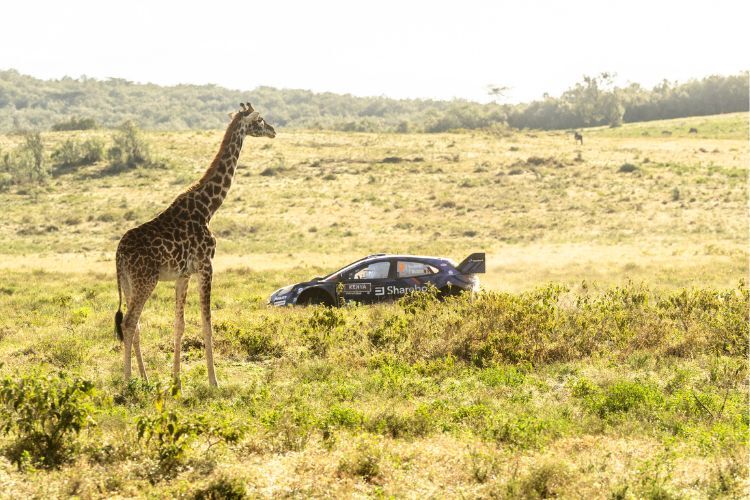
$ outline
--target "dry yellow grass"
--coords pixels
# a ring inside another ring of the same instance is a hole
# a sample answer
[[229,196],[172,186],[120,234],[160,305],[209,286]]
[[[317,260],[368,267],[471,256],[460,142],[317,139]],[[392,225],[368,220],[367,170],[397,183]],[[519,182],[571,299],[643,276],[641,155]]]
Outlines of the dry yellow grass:
[[[332,132],[282,131],[274,141],[247,140],[232,191],[211,225],[219,240],[218,266],[284,270],[302,266],[328,271],[364,254],[380,252],[435,254],[461,259],[471,251],[487,251],[491,270],[483,281],[488,287],[512,290],[527,289],[550,279],[574,283],[585,279],[608,283],[646,279],[654,286],[731,285],[746,272],[748,253],[748,141],[717,137],[609,136],[609,128],[587,132],[584,146],[577,145],[567,133],[552,132],[425,134],[351,134]],[[105,271],[121,233],[156,214],[203,172],[215,153],[222,131],[200,132],[147,133],[155,155],[168,161],[169,170],[140,170],[115,176],[101,174],[102,164],[54,176],[43,188],[23,187],[0,193],[6,216],[0,225],[2,268],[44,268]],[[64,139],[97,135],[106,139],[108,132],[46,133],[43,138],[51,151]],[[19,142],[18,136],[0,136],[0,147],[7,150]],[[611,132],[633,134],[639,130],[636,123]],[[633,173],[618,172],[625,162],[637,167]],[[712,120],[737,120],[737,114]]]

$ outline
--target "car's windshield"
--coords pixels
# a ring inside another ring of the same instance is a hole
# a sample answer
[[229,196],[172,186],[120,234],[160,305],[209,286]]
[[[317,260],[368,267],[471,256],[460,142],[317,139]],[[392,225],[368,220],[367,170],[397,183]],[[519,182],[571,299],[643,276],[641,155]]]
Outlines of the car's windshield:
[[357,261],[346,266],[330,274],[323,277],[320,281],[334,281],[351,269],[360,263],[362,261]]
[[[321,281],[335,281],[348,274],[348,272],[361,265],[363,260],[366,259],[361,259],[342,268],[330,274],[323,277]],[[387,273],[387,265],[386,267],[386,275]]]

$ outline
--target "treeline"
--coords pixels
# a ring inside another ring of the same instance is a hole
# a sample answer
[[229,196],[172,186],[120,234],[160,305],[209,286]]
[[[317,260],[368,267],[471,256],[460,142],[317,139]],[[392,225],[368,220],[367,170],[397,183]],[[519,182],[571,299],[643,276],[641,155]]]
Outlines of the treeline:
[[265,87],[249,91],[232,90],[212,85],[181,85],[166,87],[150,84],[139,84],[120,79],[98,80],[84,77],[41,80],[9,70],[0,72],[0,131],[27,130],[67,130],[99,127],[114,128],[130,120],[147,129],[217,129],[227,124],[227,112],[236,108],[239,102],[252,101],[271,123],[281,127],[324,129],[351,131],[438,132],[456,129],[474,129],[508,125],[518,128],[563,129],[607,124],[615,126],[623,122],[731,112],[748,110],[748,72],[729,77],[715,76],[682,84],[664,82],[650,91],[634,84],[626,88],[613,87],[609,74],[587,77],[557,98],[549,97],[527,104],[512,105],[492,103],[486,104],[463,100],[445,101],[367,97]]
[[584,77],[582,81],[566,91],[558,98],[547,96],[542,100],[516,106],[509,110],[506,123],[515,128],[564,129],[606,125],[618,126],[625,122],[634,122],[745,111],[749,109],[748,71],[732,76],[711,76],[681,84],[664,81],[652,89],[646,89],[635,83],[623,88],[614,86],[612,74],[603,73],[595,77]]

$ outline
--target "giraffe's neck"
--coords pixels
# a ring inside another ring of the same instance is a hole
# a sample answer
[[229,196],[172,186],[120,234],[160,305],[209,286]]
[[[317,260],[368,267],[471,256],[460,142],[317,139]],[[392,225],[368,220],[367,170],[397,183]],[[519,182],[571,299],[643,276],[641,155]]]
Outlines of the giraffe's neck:
[[240,120],[234,120],[227,129],[219,151],[211,165],[197,184],[194,189],[199,200],[207,204],[206,217],[208,222],[224,201],[232,182],[243,143],[246,131]]

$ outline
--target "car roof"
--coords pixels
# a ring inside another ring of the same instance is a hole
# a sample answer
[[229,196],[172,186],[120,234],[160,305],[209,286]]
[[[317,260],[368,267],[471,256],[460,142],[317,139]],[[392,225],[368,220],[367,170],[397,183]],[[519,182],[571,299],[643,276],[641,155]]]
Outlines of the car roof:
[[451,260],[443,257],[427,256],[422,255],[400,254],[387,254],[384,253],[380,254],[373,254],[363,258],[356,262],[363,262],[369,260],[374,260],[381,259],[385,260],[390,259],[405,259],[420,260],[443,261],[448,261]]
[[367,263],[394,259],[415,260],[436,264],[440,264],[447,263],[453,267],[457,266],[454,262],[447,258],[428,256],[423,256],[404,254],[392,254],[381,253],[377,254],[372,254],[350,263],[331,274],[327,275],[326,278],[349,270],[359,265]]
[[369,262],[390,260],[392,259],[413,260],[422,261],[430,263],[447,263],[454,267],[455,267],[455,263],[448,258],[440,257],[416,255],[404,254],[373,254],[353,262],[345,267],[348,268],[357,264],[361,264]]

